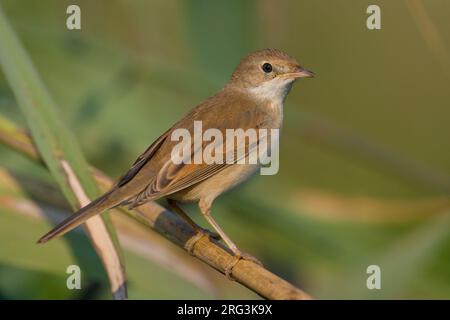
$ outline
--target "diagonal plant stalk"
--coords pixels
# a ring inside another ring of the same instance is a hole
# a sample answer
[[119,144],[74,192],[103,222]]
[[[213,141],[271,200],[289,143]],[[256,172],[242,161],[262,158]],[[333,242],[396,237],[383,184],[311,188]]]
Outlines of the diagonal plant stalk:
[[[127,215],[117,213],[118,209],[112,209],[110,216],[117,232],[118,237],[123,248],[169,271],[214,297],[216,297],[219,290],[218,284],[206,266],[197,263],[184,253],[179,250],[153,232],[149,232],[147,228]],[[20,215],[40,220],[48,219],[58,223],[72,213],[63,196],[57,187],[37,179],[14,173],[0,166],[0,212],[3,207]],[[81,233],[78,227],[75,232]]]
[[[87,164],[75,139],[63,122],[56,106],[34,67],[32,62],[16,36],[0,6],[0,65],[16,97],[18,104],[28,123],[39,154],[55,179],[72,208],[76,209],[90,202],[89,198],[95,198],[98,194],[97,187],[94,180],[89,172]],[[97,216],[85,224],[94,246],[104,266],[108,276],[114,299],[123,299],[127,298],[125,279],[125,274],[119,246],[113,228],[105,217]]]
[[[240,260],[233,269],[233,276],[237,282],[267,299],[312,299],[308,294],[261,266],[251,261]],[[151,228],[179,246],[184,247],[187,241],[196,235],[192,227],[177,215],[167,210],[155,202],[149,202],[131,211],[121,207],[120,211],[132,217],[146,226]],[[30,137],[20,128],[10,121],[0,116],[0,142],[21,153],[38,163],[42,163]],[[232,261],[233,257],[220,243],[205,237],[196,243],[193,254],[197,258],[223,274],[227,265]],[[103,191],[107,189],[112,185],[113,181],[100,171],[91,167],[91,171],[97,183]]]

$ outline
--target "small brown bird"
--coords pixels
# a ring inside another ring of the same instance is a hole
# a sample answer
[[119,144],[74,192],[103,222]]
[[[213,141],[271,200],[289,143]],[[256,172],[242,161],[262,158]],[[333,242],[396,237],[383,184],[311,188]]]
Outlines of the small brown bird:
[[[223,133],[228,129],[280,129],[282,125],[283,111],[283,103],[294,81],[298,78],[315,76],[312,72],[302,68],[295,59],[276,49],[265,49],[251,54],[244,58],[237,67],[228,83],[224,88],[192,110],[163,134],[141,154],[132,166],[109,191],[75,213],[41,238],[38,242],[43,243],[55,237],[60,236],[78,226],[91,217],[115,206],[124,205],[134,208],[146,202],[164,197],[168,200],[169,205],[198,232],[187,247],[190,252],[198,239],[205,234],[205,230],[201,228],[178,206],[178,202],[197,202],[202,214],[235,255],[235,262],[227,268],[227,276],[239,259],[246,257],[220,227],[213,218],[210,211],[213,201],[221,194],[245,180],[259,169],[260,164],[238,163],[174,163],[171,155],[174,146],[180,142],[171,140],[172,133],[178,129],[185,129],[194,134],[194,121],[201,121],[204,130],[214,128]],[[248,150],[244,157],[249,156]]]

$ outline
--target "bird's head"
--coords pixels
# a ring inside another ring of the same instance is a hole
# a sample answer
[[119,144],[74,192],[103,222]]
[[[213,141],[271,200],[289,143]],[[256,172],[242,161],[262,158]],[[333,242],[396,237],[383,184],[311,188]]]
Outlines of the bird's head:
[[289,91],[294,81],[299,78],[313,77],[314,73],[303,68],[299,64],[296,60],[280,50],[274,49],[265,49],[250,54],[241,61],[233,73],[229,85],[239,89],[247,91],[262,99],[277,99],[279,98],[283,100]]

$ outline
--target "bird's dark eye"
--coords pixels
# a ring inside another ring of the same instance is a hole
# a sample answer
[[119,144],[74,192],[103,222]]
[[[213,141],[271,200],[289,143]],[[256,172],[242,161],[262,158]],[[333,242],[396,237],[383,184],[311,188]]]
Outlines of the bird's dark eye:
[[266,73],[268,73],[272,72],[272,65],[269,63],[264,63],[262,66],[262,70]]

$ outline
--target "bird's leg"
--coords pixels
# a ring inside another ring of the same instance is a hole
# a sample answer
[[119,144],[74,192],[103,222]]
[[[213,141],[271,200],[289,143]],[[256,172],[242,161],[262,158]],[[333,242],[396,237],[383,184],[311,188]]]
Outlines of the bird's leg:
[[184,220],[195,230],[196,234],[186,242],[185,247],[188,252],[192,254],[196,242],[200,240],[204,235],[210,236],[218,241],[221,237],[217,234],[208,230],[204,229],[197,224],[190,218],[188,214],[183,211],[178,205],[176,201],[172,199],[167,199],[169,206]]
[[236,245],[226,234],[210,214],[211,205],[210,203],[206,203],[200,200],[199,205],[200,210],[205,218],[209,223],[215,230],[233,253],[234,257],[233,261],[225,268],[225,274],[228,279],[232,280],[232,270],[237,263],[242,259],[245,259],[256,263],[262,265],[260,261],[254,257],[248,254],[242,252]]

